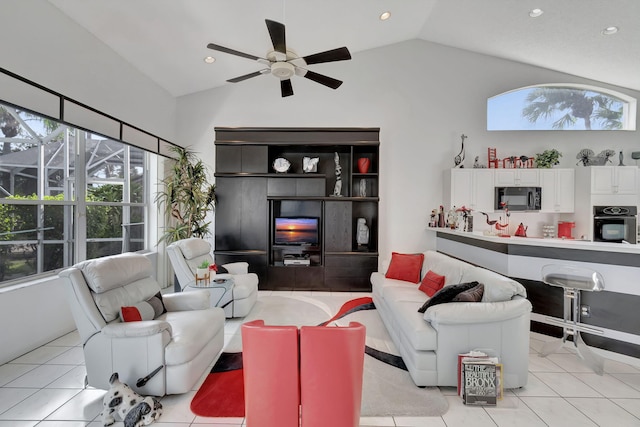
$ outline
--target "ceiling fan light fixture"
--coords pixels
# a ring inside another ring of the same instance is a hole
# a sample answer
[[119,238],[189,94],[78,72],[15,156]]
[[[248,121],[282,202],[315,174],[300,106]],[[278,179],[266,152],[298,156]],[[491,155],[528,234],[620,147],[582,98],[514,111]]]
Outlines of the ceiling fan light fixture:
[[271,74],[280,79],[281,80],[286,80],[295,74],[295,67],[291,64],[287,62],[274,62],[271,66]]
[[603,29],[601,33],[604,35],[612,35],[618,32],[618,27],[614,26],[610,26]]
[[379,17],[380,20],[383,21],[388,20],[390,18],[391,14],[392,13],[388,11],[384,11]]
[[216,59],[214,57],[210,56],[207,56],[203,59],[205,63],[210,64],[214,63]]
[[542,9],[538,8],[534,8],[529,12],[529,16],[532,18],[536,18],[541,16],[544,12]]

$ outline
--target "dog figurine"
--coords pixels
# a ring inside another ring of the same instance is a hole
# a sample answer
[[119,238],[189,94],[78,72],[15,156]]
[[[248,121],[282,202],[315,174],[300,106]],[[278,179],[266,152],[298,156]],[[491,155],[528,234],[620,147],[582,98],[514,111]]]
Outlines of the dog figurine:
[[162,412],[162,405],[158,400],[150,396],[145,397],[141,396],[134,391],[126,384],[120,382],[118,373],[113,373],[110,378],[109,382],[111,386],[103,400],[102,422],[104,427],[114,425],[117,417],[124,422],[124,427],[139,427],[149,425],[159,418]]

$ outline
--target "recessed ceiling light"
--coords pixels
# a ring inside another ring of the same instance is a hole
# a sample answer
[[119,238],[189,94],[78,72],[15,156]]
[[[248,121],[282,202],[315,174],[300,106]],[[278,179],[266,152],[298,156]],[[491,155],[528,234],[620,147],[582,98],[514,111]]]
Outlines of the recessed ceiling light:
[[542,15],[544,12],[542,9],[536,8],[534,9],[533,9],[529,12],[529,16],[533,18],[536,18]]
[[204,58],[204,62],[208,64],[210,64],[214,62],[215,62],[215,58],[211,56],[208,56]]
[[390,18],[391,14],[389,11],[386,11],[382,13],[379,18],[380,20],[384,21]]
[[602,34],[605,35],[610,35],[614,34],[618,32],[618,27],[614,26],[609,26],[602,30]]

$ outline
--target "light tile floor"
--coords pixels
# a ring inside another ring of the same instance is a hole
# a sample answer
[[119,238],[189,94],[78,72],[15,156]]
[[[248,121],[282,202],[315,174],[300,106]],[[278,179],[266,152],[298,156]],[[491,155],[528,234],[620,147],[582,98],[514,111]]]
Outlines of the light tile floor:
[[[640,360],[631,360],[629,364],[606,359],[604,376],[596,375],[566,348],[543,359],[537,354],[544,342],[553,338],[531,332],[529,362],[529,381],[525,388],[507,391],[503,400],[495,407],[469,407],[464,405],[453,387],[440,388],[450,404],[449,410],[442,417],[370,417],[361,419],[361,426],[429,427],[538,426],[640,426]],[[78,334],[72,332],[10,362],[0,366],[0,427],[60,427],[101,426],[99,415],[105,391],[83,387],[85,373],[83,356]],[[209,371],[207,371],[191,392],[176,396],[162,397],[164,411],[159,421],[152,425],[159,427],[236,427],[244,425],[244,418],[198,418],[189,409],[190,401]],[[224,332],[227,340],[236,333],[242,321],[235,319],[227,322]],[[261,296],[273,293],[260,291]],[[350,296],[341,292],[340,297]],[[364,296],[360,293],[352,296]]]

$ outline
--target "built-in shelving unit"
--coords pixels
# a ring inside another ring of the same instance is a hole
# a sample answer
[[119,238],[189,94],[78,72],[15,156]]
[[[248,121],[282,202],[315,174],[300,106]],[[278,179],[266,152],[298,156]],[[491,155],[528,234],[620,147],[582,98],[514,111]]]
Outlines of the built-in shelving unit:
[[[216,128],[216,189],[217,194],[216,217],[216,263],[247,261],[260,278],[260,289],[370,291],[369,275],[377,269],[378,259],[379,151],[379,128]],[[310,217],[319,219],[318,243],[278,245],[274,240],[274,221],[275,217]],[[364,217],[369,230],[369,241],[365,246],[357,243],[357,220]],[[292,164],[287,173],[278,173],[272,168],[277,158],[284,158]],[[304,172],[303,165],[305,157],[318,159],[317,168],[311,172]],[[293,257],[308,259],[308,265],[285,265],[284,260]],[[333,195],[337,179],[336,155],[339,164],[341,184],[339,196]],[[359,159],[367,159],[369,167],[361,172],[358,167]]]

